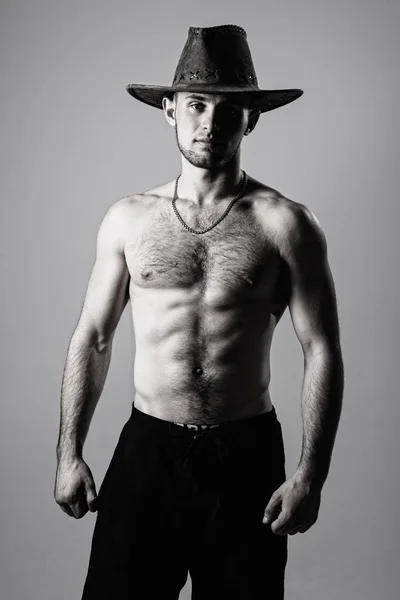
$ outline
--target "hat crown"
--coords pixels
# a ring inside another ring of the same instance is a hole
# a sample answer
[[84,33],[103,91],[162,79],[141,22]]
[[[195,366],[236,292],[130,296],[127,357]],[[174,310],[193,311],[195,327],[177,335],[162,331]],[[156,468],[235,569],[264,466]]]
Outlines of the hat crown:
[[188,84],[193,85],[225,85],[258,89],[258,84],[250,49],[248,45],[246,31],[241,27],[234,25],[220,25],[206,28],[196,27],[189,27],[187,40],[180,57],[174,76],[172,84],[175,88],[181,86],[186,89]]
[[234,93],[249,106],[263,112],[269,111],[289,103],[301,96],[303,91],[299,89],[284,89],[276,90],[266,89],[260,90],[257,79],[251,54],[248,44],[246,30],[236,25],[230,24],[204,28],[190,26],[188,36],[177,66],[171,86],[140,84],[130,84],[126,86],[128,93],[140,101],[163,110],[163,99],[172,93],[180,91],[221,94]]

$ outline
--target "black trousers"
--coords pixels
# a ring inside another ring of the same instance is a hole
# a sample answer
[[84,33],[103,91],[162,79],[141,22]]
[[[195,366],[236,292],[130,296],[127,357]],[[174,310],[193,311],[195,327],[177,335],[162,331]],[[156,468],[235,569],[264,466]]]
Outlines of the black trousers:
[[287,537],[274,534],[269,526],[262,523],[264,510],[272,494],[285,479],[285,460],[281,426],[275,410],[253,417],[220,423],[217,427],[201,430],[187,428],[140,412],[133,404],[131,416],[123,428],[109,466],[98,493],[98,506],[89,562],[82,600],[177,600],[190,572],[192,583],[192,600],[282,600],[284,596],[284,576],[287,559]]

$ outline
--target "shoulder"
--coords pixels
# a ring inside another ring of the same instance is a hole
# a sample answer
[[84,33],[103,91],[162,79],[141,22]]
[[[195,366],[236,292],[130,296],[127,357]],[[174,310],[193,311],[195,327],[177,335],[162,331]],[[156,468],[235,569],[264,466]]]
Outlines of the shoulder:
[[283,255],[289,255],[302,250],[312,251],[313,249],[325,252],[326,248],[326,237],[322,227],[316,215],[303,203],[296,201],[285,196],[277,190],[263,185],[257,192],[255,199],[258,213],[269,234],[274,240],[278,250]]
[[123,226],[127,212],[127,198],[121,198],[111,204],[105,211],[101,217],[97,235],[97,245],[98,251],[102,248],[112,248],[122,250],[124,241]]
[[137,215],[145,209],[150,206],[158,199],[167,194],[172,184],[168,183],[163,185],[141,192],[125,196],[112,203],[108,208],[104,217],[108,220],[118,221],[119,220],[123,220],[134,215]]
[[138,230],[143,217],[147,218],[152,209],[159,209],[160,203],[160,198],[168,196],[173,194],[174,181],[172,181],[152,189],[119,198],[110,205],[106,209],[101,218],[99,229],[99,237],[103,239],[107,238],[122,247],[124,246],[125,240],[131,238],[134,231]]
[[281,255],[290,263],[308,265],[309,269],[317,268],[318,265],[322,265],[326,262],[327,256],[327,242],[325,234],[321,225],[315,214],[306,206],[302,203],[292,202],[290,209],[285,212],[282,217],[282,223],[280,231],[280,239],[281,243],[280,248]]
[[142,203],[141,193],[120,198],[112,203],[105,211],[102,216],[98,231],[98,244],[111,246],[118,248],[122,251],[125,245],[125,241],[128,237],[139,217],[142,211]]
[[100,231],[111,232],[114,230],[119,231],[127,216],[132,210],[132,208],[136,203],[133,196],[127,196],[114,201],[105,211],[102,216],[100,226]]
[[159,203],[160,198],[172,198],[174,190],[175,180],[173,180],[168,182],[144,191],[133,194],[122,198],[118,200],[109,208],[109,212],[117,217],[120,216],[125,217],[128,215],[137,214]]

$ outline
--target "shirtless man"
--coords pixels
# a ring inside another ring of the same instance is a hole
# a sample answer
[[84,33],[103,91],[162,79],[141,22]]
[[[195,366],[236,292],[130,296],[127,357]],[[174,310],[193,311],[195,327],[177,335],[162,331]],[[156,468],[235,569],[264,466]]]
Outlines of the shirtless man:
[[[165,119],[174,128],[182,163],[181,177],[146,192],[121,199],[110,207],[99,228],[96,257],[80,319],[70,342],[63,379],[55,499],[65,513],[76,518],[98,510],[89,567],[82,599],[177,599],[190,571],[193,600],[283,598],[288,535],[307,531],[317,520],[322,488],[328,471],[342,403],[343,371],[335,294],[324,234],[312,211],[247,175],[240,169],[240,143],[255,127],[263,108],[254,108],[246,94],[205,90],[205,86],[161,95]],[[92,472],[81,455],[92,417],[106,379],[116,327],[129,299],[131,304],[136,346],[134,371],[135,395],[131,416],[124,427],[97,498]],[[304,378],[302,394],[303,444],[297,471],[286,480],[281,427],[269,394],[271,341],[276,326],[287,307],[304,354]],[[236,45],[240,27],[189,29],[189,42],[202,32],[201,42],[222,33]]]

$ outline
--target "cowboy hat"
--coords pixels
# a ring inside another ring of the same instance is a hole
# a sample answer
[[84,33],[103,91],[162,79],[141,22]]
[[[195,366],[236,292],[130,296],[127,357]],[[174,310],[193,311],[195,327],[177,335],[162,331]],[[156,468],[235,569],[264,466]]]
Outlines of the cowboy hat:
[[300,89],[264,90],[259,88],[245,29],[235,25],[222,25],[208,28],[190,27],[187,40],[180,57],[171,86],[148,85],[142,84],[129,84],[125,87],[129,94],[138,100],[156,108],[162,109],[162,98],[174,92],[191,91],[202,93],[234,93],[245,101],[251,107],[259,110],[263,113],[287,104],[299,98],[304,92]]

